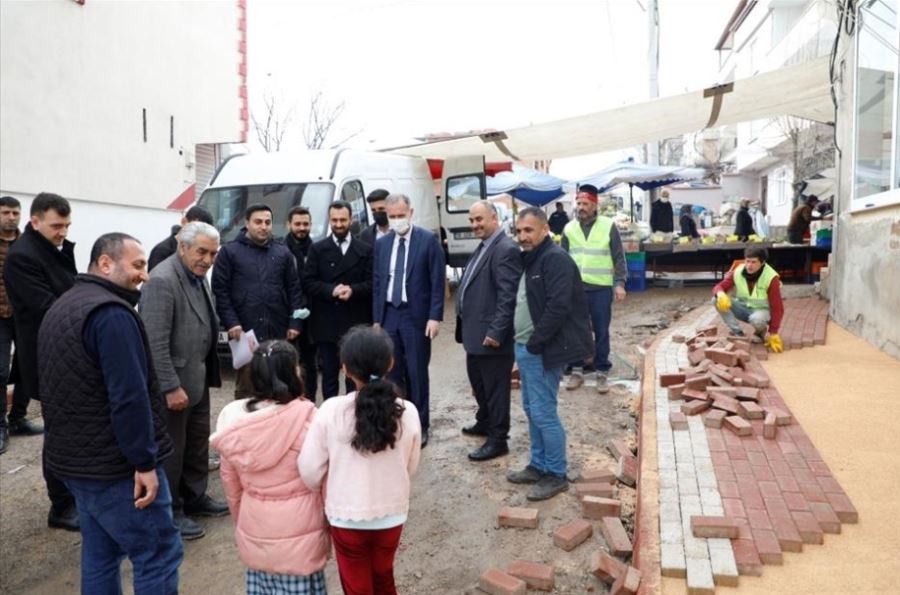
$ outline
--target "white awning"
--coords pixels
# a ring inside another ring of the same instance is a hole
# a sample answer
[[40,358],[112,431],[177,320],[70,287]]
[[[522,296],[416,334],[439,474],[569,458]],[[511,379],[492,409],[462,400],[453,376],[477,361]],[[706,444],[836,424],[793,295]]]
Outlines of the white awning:
[[392,152],[438,159],[466,155],[484,155],[487,160],[494,161],[547,159],[568,157],[621,149],[697,131],[710,127],[735,124],[740,122],[789,115],[822,122],[831,122],[835,116],[831,98],[828,57],[823,57],[813,61],[776,70],[701,91],[663,98],[604,111],[536,125],[450,140],[396,148]]

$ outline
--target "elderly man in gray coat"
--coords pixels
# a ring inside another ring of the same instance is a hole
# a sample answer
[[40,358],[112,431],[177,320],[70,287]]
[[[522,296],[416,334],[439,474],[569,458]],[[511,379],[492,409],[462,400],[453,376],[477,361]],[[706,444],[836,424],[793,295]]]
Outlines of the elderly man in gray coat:
[[168,428],[176,452],[166,461],[165,469],[172,493],[175,518],[184,539],[196,539],[206,534],[201,526],[185,516],[223,516],[229,511],[226,504],[207,495],[210,422],[210,386],[221,386],[217,351],[218,322],[206,274],[212,265],[219,248],[219,234],[215,228],[203,222],[190,222],[179,231],[177,251],[154,268],[142,291],[140,312],[145,325],[160,389],[166,398]]

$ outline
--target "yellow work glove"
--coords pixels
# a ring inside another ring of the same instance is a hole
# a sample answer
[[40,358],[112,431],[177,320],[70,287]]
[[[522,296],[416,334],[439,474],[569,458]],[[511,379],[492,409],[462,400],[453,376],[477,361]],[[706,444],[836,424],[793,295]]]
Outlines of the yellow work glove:
[[765,341],[765,345],[774,353],[779,353],[783,352],[784,348],[783,340],[781,338],[778,334],[770,334]]
[[717,309],[721,312],[728,312],[731,308],[731,302],[730,298],[727,293],[723,292],[718,292],[716,299],[716,305]]

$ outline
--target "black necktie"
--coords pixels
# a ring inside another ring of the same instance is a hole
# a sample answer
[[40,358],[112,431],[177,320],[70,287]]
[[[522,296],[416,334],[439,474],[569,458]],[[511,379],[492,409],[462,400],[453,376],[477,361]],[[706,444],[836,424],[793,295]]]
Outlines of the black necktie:
[[405,249],[405,238],[401,237],[399,241],[395,264],[391,302],[394,307],[400,307],[403,302],[403,286],[405,274],[405,260],[406,256]]

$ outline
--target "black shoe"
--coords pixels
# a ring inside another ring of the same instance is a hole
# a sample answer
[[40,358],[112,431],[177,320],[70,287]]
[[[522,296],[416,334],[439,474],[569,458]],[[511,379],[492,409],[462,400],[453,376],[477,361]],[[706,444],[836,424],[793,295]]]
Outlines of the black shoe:
[[523,470],[508,473],[506,477],[510,483],[519,484],[535,484],[545,475],[530,465],[528,465]]
[[9,432],[7,426],[0,426],[0,455],[6,452],[8,448]]
[[479,448],[468,454],[468,458],[473,461],[485,461],[509,454],[508,446],[506,442],[494,442],[488,441]]
[[80,525],[76,507],[73,505],[65,509],[61,510],[56,510],[52,506],[48,514],[48,527],[61,529],[74,532],[80,532]]
[[424,430],[422,431],[421,440],[421,448],[424,449],[428,444],[429,437],[428,430]]
[[205,494],[200,498],[189,506],[187,505],[184,506],[184,514],[191,516],[218,517],[229,515],[229,509],[227,503],[215,499]]
[[24,418],[17,419],[9,419],[9,435],[20,435],[24,436],[39,435],[44,433],[43,427],[31,422]]
[[465,436],[483,437],[487,437],[487,431],[483,429],[476,424],[469,426],[463,427],[461,431]]
[[531,501],[537,501],[546,500],[564,491],[568,490],[569,486],[568,480],[564,477],[560,478],[552,475],[544,475],[533,487],[525,497]]
[[205,536],[205,531],[203,527],[194,521],[181,514],[176,514],[174,518],[175,524],[178,529],[183,540],[188,541],[198,539]]

